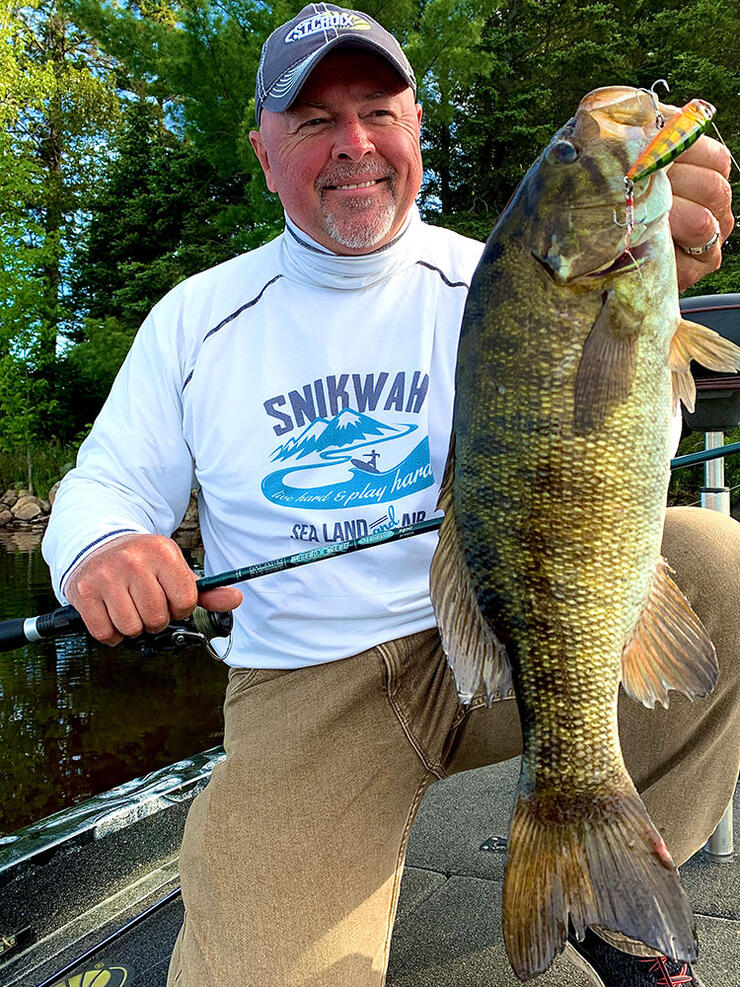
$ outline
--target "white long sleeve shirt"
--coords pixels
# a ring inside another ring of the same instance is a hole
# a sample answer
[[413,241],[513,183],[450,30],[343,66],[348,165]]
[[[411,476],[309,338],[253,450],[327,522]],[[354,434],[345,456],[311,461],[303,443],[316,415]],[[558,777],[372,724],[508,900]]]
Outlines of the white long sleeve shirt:
[[[273,242],[184,281],[155,306],[139,332],[79,458],[59,489],[43,547],[60,600],[70,574],[96,548],[125,532],[170,534],[182,520],[192,486],[198,487],[206,574],[220,572],[433,516],[449,443],[458,335],[467,291],[483,245],[443,229],[423,225],[415,209],[403,231],[391,244],[367,256],[343,257],[330,253],[291,225]],[[237,666],[291,668],[344,658],[384,641],[434,626],[427,576],[437,537],[430,534],[241,583],[244,601],[235,613],[234,643],[227,662]]]

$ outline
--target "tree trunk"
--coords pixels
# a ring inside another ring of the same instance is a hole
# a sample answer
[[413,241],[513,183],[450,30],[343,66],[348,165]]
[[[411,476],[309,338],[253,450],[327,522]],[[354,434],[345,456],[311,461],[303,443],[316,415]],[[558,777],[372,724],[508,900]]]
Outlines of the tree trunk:
[[27,441],[26,449],[27,457],[27,488],[30,494],[34,494],[31,450],[30,442]]
[[[40,150],[41,161],[48,174],[44,223],[48,253],[43,269],[45,289],[44,322],[41,338],[41,358],[43,362],[55,360],[59,318],[61,235],[64,218],[64,202],[65,192],[62,161],[64,147],[63,122],[62,86],[57,85],[50,98],[45,131]],[[48,55],[56,78],[60,79],[64,71],[66,54],[65,44],[66,22],[52,7],[46,26]]]
[[439,170],[440,180],[440,191],[441,207],[443,215],[447,215],[453,211],[453,205],[451,199],[450,166],[451,144],[450,128],[448,124],[442,124],[440,131],[440,139],[441,149]]

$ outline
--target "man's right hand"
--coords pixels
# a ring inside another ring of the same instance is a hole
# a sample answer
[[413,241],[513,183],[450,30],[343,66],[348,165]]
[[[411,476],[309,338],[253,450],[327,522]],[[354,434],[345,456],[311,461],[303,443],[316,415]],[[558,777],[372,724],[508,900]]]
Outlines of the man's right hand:
[[196,575],[188,566],[177,544],[171,539],[163,536],[146,534],[122,535],[91,554],[72,574],[65,590],[66,599],[79,611],[91,635],[106,645],[115,645],[124,637],[134,637],[146,630],[153,633],[163,630],[172,619],[183,619],[191,613],[197,603],[206,608],[217,611],[235,609],[242,600],[241,592],[233,587],[208,590],[199,595],[196,588]]

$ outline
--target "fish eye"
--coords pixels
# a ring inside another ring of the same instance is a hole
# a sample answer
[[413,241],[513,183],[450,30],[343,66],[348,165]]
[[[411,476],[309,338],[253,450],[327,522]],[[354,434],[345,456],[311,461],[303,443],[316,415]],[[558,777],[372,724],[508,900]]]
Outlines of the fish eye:
[[558,140],[548,148],[546,156],[549,162],[555,164],[569,164],[575,161],[579,157],[580,151],[575,145],[565,140]]

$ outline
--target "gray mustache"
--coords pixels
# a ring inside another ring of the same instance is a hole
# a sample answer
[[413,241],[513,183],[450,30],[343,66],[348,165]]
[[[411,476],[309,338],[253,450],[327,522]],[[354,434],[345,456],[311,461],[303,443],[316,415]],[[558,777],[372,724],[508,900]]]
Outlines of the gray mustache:
[[393,168],[378,169],[378,162],[361,162],[351,166],[337,167],[332,172],[320,176],[315,183],[318,190],[341,184],[353,184],[373,179],[392,178],[396,175]]

